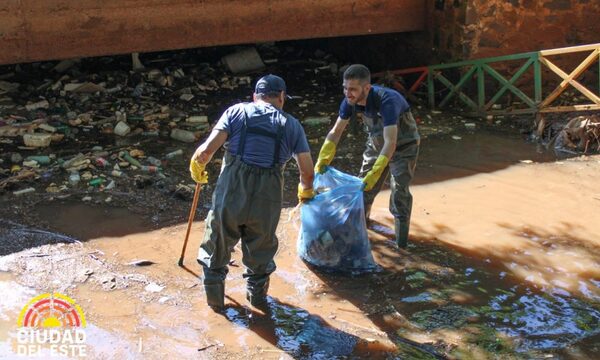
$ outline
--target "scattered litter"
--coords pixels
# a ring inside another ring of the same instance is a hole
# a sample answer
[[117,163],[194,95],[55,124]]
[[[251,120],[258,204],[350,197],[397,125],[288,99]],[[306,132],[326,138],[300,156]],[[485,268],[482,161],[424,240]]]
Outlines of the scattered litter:
[[16,196],[17,196],[33,192],[35,192],[35,188],[31,187],[23,189],[20,190],[14,191],[13,190],[13,194]]
[[126,122],[121,121],[115,126],[114,130],[113,130],[116,135],[123,136],[127,135],[131,130],[131,129],[128,124],[124,123]]
[[144,288],[145,290],[146,291],[156,293],[160,292],[166,287],[164,286],[158,285],[157,283],[151,282]]
[[252,47],[227,55],[222,58],[222,62],[228,70],[235,74],[239,74],[246,73],[263,69],[265,66],[258,52],[255,47]]
[[43,100],[34,103],[28,104],[24,107],[29,111],[31,111],[36,110],[42,108],[46,109],[49,108],[49,103],[47,100]]
[[178,150],[168,153],[165,156],[166,159],[172,159],[183,154],[183,150],[179,149]]
[[177,140],[184,142],[191,143],[196,141],[196,138],[193,132],[176,128],[177,129],[173,129],[170,136],[174,139]]
[[36,133],[32,134],[24,134],[23,136],[23,140],[26,146],[33,147],[48,147],[50,144],[52,139],[52,135],[48,134]]
[[321,117],[308,117],[303,120],[303,123],[307,125],[326,125],[330,124],[331,120],[328,116],[323,116]]

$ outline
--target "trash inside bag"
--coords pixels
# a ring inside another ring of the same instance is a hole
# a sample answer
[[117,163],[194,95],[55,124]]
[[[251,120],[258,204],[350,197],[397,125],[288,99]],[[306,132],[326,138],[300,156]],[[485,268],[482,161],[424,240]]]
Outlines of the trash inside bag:
[[317,194],[312,200],[304,204],[301,209],[301,226],[300,235],[297,247],[300,257],[307,262],[323,270],[327,271],[359,273],[376,271],[378,267],[373,258],[366,228],[364,209],[362,183],[361,179],[330,167],[324,174],[316,174],[313,186]]

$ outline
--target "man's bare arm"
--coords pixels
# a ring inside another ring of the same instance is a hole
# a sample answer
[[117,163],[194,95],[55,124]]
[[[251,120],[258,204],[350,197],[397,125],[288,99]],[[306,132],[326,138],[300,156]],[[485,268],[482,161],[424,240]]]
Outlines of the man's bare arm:
[[298,165],[299,170],[300,174],[300,182],[304,189],[311,189],[313,185],[314,176],[313,163],[312,158],[309,152],[305,152],[294,155],[294,157]]
[[203,165],[207,164],[212,158],[214,154],[226,141],[228,136],[227,132],[219,130],[213,130],[206,141],[199,146],[196,150],[192,157],[192,159]]

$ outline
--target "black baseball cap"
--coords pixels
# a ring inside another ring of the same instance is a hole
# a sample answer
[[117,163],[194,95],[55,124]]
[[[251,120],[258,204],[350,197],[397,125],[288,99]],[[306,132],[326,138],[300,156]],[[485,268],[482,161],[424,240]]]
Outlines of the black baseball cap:
[[287,95],[285,81],[281,77],[271,74],[264,76],[257,81],[255,88],[255,93],[260,94],[264,94],[268,95],[279,94],[282,90],[288,99],[291,99],[291,96]]

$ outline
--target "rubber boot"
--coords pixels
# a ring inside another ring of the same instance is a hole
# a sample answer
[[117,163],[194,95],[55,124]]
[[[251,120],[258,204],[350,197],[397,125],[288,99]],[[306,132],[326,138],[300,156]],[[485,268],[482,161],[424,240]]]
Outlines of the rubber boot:
[[258,280],[249,279],[247,289],[247,299],[253,306],[257,307],[266,306],[267,296],[270,281],[268,275],[266,278]]
[[223,310],[224,306],[224,284],[205,284],[204,287],[208,306],[212,308],[213,310],[218,312]]
[[395,219],[395,228],[396,242],[398,247],[401,248],[406,248],[408,243],[409,229],[409,225],[407,222],[399,220],[400,219]]

